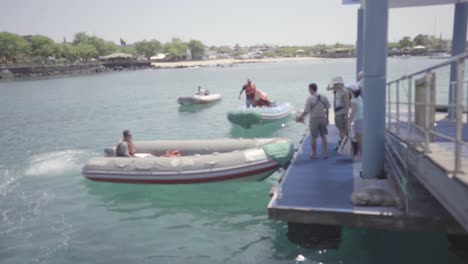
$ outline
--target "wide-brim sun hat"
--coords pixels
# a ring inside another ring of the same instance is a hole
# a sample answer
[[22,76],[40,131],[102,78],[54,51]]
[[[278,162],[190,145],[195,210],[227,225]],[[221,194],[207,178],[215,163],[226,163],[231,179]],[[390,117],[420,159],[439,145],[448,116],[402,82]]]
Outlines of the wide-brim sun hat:
[[344,82],[342,78],[343,77],[338,76],[336,77],[334,77],[331,79],[331,83],[328,85],[327,90],[332,90],[334,85],[339,84],[343,84],[344,86]]

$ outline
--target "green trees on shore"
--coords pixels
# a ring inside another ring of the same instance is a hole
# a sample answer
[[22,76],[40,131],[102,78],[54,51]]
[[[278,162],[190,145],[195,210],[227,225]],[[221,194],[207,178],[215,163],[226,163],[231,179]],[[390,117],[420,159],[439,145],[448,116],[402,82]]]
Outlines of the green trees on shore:
[[116,52],[121,52],[144,57],[148,59],[153,56],[159,53],[165,53],[168,60],[204,59],[205,53],[205,46],[200,40],[192,40],[185,42],[178,38],[174,38],[169,42],[162,44],[158,40],[142,41],[136,42],[131,45],[119,46],[114,43],[95,36],[91,36],[83,32],[76,33],[72,42],[56,43],[48,37],[39,35],[29,36],[22,37],[16,34],[8,32],[0,32],[0,63],[35,62],[43,62],[51,60],[62,60],[71,61],[96,59]]
[[423,34],[419,34],[413,38],[406,36],[401,39],[397,42],[390,42],[388,46],[390,49],[395,48],[399,49],[412,48],[416,46],[423,46],[428,49],[431,50],[441,51],[445,51],[449,50],[450,46],[450,41],[440,38],[442,37],[436,38],[438,37]]
[[165,43],[163,47],[164,53],[166,53],[168,60],[175,61],[180,60],[184,60],[188,59],[188,55],[187,52],[188,48],[188,44],[182,41],[182,40],[178,38],[174,38],[170,41],[172,42]]
[[38,35],[36,35],[31,38],[30,45],[31,53],[34,57],[38,57],[47,58],[56,54],[58,50],[57,46],[52,39],[48,38],[49,37]]
[[197,40],[190,40],[189,44],[188,42],[188,47],[190,51],[192,59],[195,60],[202,60],[205,54],[205,47],[201,41]]
[[24,39],[17,35],[12,33],[6,32],[0,32],[0,58],[4,58],[9,61],[13,61],[20,56],[25,56],[23,55],[29,54],[29,47]]
[[[117,52],[127,53],[148,59],[159,53],[164,53],[168,61],[187,60],[200,60],[206,58],[207,54],[221,54],[225,56],[238,57],[249,52],[258,50],[258,46],[248,47],[240,47],[237,43],[234,48],[227,46],[216,47],[216,46],[207,47],[199,40],[192,40],[185,42],[178,38],[174,38],[170,41],[163,44],[157,40],[143,40],[130,45],[120,46],[110,41],[81,32],[76,33],[72,42],[55,43],[50,37],[38,35],[22,37],[16,34],[8,32],[0,32],[0,63],[43,62],[61,60],[73,62],[81,60],[91,60]],[[312,46],[272,46],[262,45],[263,56],[271,57],[307,56],[314,54],[325,54],[331,50],[353,50],[355,46],[337,43],[332,45],[320,44]],[[433,36],[420,34],[413,38],[406,36],[398,41],[388,43],[388,49],[410,49],[416,46],[423,46],[430,51],[448,51],[450,47],[450,41]]]
[[142,55],[148,59],[153,56],[160,52],[162,48],[162,44],[158,41],[156,40],[152,40],[148,41],[144,40],[144,41],[137,42],[134,44],[134,48],[137,53],[138,54]]

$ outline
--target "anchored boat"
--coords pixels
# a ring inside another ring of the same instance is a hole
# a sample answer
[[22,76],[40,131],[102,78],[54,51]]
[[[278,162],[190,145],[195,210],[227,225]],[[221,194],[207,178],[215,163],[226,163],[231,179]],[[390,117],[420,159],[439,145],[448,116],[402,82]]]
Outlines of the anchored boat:
[[[179,184],[202,183],[231,180],[242,181],[256,181],[265,179],[280,168],[288,165],[292,157],[294,150],[293,146],[287,139],[273,138],[266,139],[237,139],[169,141],[135,141],[134,145],[138,155],[144,153],[151,157],[142,158],[134,157],[115,157],[115,149],[105,149],[107,157],[98,157],[90,159],[82,170],[82,175],[90,180],[105,182],[153,184]],[[181,156],[171,157],[161,157],[168,150],[177,149]]]
[[243,106],[236,110],[229,111],[227,116],[229,121],[234,124],[237,124],[246,128],[248,128],[255,124],[265,123],[281,119],[291,115],[293,110],[293,106],[288,102],[283,102],[278,104],[273,104],[273,106],[267,107],[249,107]]
[[181,105],[190,105],[203,104],[207,104],[215,102],[221,100],[221,94],[211,94],[207,95],[201,95],[185,96],[179,97],[177,101]]

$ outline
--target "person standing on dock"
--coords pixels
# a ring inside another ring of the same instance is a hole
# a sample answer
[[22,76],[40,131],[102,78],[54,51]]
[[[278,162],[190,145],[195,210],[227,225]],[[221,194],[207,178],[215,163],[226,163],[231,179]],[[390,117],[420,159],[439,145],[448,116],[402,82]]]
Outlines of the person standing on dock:
[[356,143],[353,160],[357,161],[361,160],[362,154],[362,148],[363,126],[363,101],[361,95],[361,89],[357,85],[353,85],[348,89],[352,92],[353,97],[350,102],[351,102],[351,109],[349,117],[348,126],[351,128],[355,138]]
[[334,94],[334,104],[333,102],[335,117],[335,125],[339,131],[340,137],[340,142],[337,143],[340,145],[341,141],[346,136],[348,128],[348,119],[347,121],[350,104],[350,99],[348,91],[345,88],[344,82],[342,77],[333,77],[330,84],[326,90],[333,90]]
[[255,107],[254,99],[256,92],[256,87],[249,78],[247,81],[247,83],[242,88],[239,95],[239,100],[244,90],[245,90],[246,96],[246,106],[248,107],[252,106]]
[[324,159],[328,159],[327,141],[326,136],[328,133],[327,127],[328,123],[328,109],[330,108],[330,104],[326,96],[317,93],[317,86],[314,82],[309,85],[309,91],[310,95],[307,99],[306,104],[304,110],[301,115],[296,118],[296,122],[303,122],[306,115],[309,114],[309,125],[311,136],[311,144],[312,152],[310,156],[312,158],[316,158],[316,154],[317,146],[316,139],[320,134],[322,145],[322,155]]

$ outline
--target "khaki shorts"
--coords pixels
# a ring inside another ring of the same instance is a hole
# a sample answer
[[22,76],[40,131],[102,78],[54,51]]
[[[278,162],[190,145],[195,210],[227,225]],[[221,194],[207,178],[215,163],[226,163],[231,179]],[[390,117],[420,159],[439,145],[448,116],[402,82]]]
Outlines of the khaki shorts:
[[311,118],[309,121],[309,126],[311,135],[313,138],[317,138],[319,134],[321,137],[326,135],[328,134],[327,125],[327,121],[325,117],[320,117],[316,118]]
[[340,115],[335,115],[335,124],[339,131],[345,131],[347,127],[348,119],[346,114],[338,114]]

